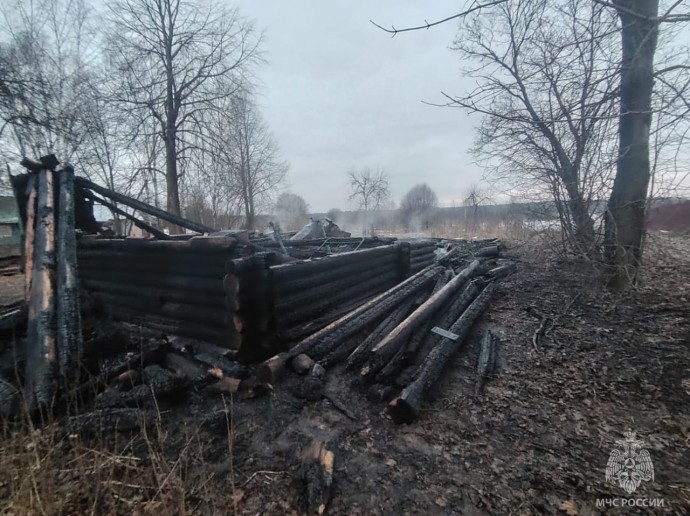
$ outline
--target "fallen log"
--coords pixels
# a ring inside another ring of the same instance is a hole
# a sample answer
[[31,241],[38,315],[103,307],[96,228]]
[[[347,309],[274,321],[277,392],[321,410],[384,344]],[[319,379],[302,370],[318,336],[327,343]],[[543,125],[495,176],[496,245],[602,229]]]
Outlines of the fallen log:
[[492,269],[487,272],[487,275],[493,279],[499,279],[514,273],[517,272],[517,265],[514,263],[509,263]]
[[306,512],[309,514],[323,514],[330,498],[333,475],[335,457],[333,452],[328,450],[324,442],[320,441],[313,441],[302,453],[302,462],[303,478],[305,486],[305,498]]
[[438,380],[444,367],[456,350],[462,345],[474,322],[486,309],[493,294],[496,289],[496,284],[492,283],[487,286],[458,319],[447,331],[458,336],[454,339],[446,338],[430,352],[422,366],[418,375],[412,383],[407,387],[389,404],[388,411],[394,421],[399,424],[412,422],[418,417],[420,408],[421,398],[430,386]]
[[440,307],[444,305],[472,276],[480,264],[477,259],[471,263],[430,298],[413,313],[396,327],[384,338],[373,347],[367,364],[361,371],[361,377],[370,377],[381,369],[397,352],[414,330],[434,315]]
[[237,378],[232,377],[224,376],[214,383],[212,383],[206,387],[206,391],[213,392],[223,394],[227,394],[231,395],[237,393],[239,389],[241,384],[241,380]]
[[[483,288],[487,284],[485,280],[478,278],[471,281],[447,309],[435,325],[441,328],[448,328],[460,317],[465,310],[480,293]],[[428,354],[430,350],[436,347],[443,337],[438,334],[431,331],[432,327],[425,333],[416,335],[411,340],[409,346],[409,356],[415,358],[415,364],[420,365]]]
[[194,358],[198,361],[208,366],[217,368],[221,370],[225,376],[242,379],[248,377],[248,368],[244,364],[231,360],[226,357],[213,353],[203,352],[194,355]]
[[[335,330],[330,334],[321,339],[321,341],[310,349],[310,355],[314,358],[321,358],[332,352],[348,338],[354,335],[369,325],[392,311],[397,306],[404,302],[404,300],[411,297],[427,288],[435,276],[430,276],[415,286],[400,290],[383,300],[368,312],[344,326]],[[436,275],[440,272],[437,268]]]
[[490,330],[486,330],[481,342],[480,353],[478,360],[477,371],[477,378],[475,388],[475,395],[481,394],[484,385],[488,378],[493,372],[495,368],[496,358],[495,341]]
[[175,352],[170,352],[165,355],[163,362],[164,367],[174,372],[177,377],[188,379],[192,383],[198,383],[210,379],[209,366],[194,359]]
[[97,394],[104,387],[110,384],[113,379],[128,371],[143,368],[150,364],[158,362],[164,357],[169,348],[169,344],[164,341],[160,340],[155,342],[148,348],[125,358],[125,359],[111,367],[107,368],[99,374],[76,388],[74,392],[77,399],[83,401],[90,399]]
[[70,166],[56,173],[58,177],[57,238],[57,337],[58,369],[61,380],[64,386],[69,387],[78,381],[80,364],[84,353],[82,335],[76,248],[74,198],[74,172]]
[[116,389],[108,388],[96,397],[95,404],[98,409],[104,409],[143,406],[149,404],[155,400],[178,396],[189,386],[188,378],[178,376],[155,363],[144,368],[142,372],[143,383],[127,391],[120,391]]
[[490,246],[482,247],[473,254],[478,257],[494,257],[499,256],[500,252],[500,245],[492,245]]
[[365,340],[360,343],[353,351],[339,347],[333,350],[322,362],[328,364],[325,367],[335,364],[342,358],[347,357],[346,369],[353,369],[364,365],[372,348],[394,329],[399,324],[406,319],[413,309],[416,300],[412,298],[405,301],[397,308],[376,327]]
[[310,371],[313,366],[315,362],[311,358],[305,354],[298,355],[292,360],[291,365],[292,369],[299,375],[305,375]]
[[[437,321],[437,313],[432,318],[415,330],[405,345],[400,348],[393,357],[378,373],[376,379],[376,383],[381,384],[387,384],[407,365],[411,358],[415,356],[425,338],[428,336],[431,329]],[[454,277],[454,272],[449,269],[444,275],[440,277],[431,293],[432,297],[437,292]],[[450,305],[449,310],[452,310],[455,303],[455,301]],[[472,301],[468,299],[467,304]],[[475,297],[478,293],[477,290]]]
[[56,383],[58,370],[55,322],[55,230],[53,171],[41,170],[38,174],[38,188],[31,293],[28,305],[27,352],[25,395],[30,410],[47,408],[51,405],[56,394]]

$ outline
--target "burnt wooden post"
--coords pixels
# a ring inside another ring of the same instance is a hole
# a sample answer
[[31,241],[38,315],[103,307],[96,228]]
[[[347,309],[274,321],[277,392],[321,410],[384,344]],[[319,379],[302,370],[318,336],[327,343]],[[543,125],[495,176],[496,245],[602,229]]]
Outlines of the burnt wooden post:
[[34,237],[36,210],[37,186],[37,178],[35,174],[29,174],[26,190],[27,205],[26,206],[26,216],[24,220],[23,249],[23,268],[25,276],[25,301],[29,299],[32,274],[33,270]]
[[37,172],[38,178],[38,188],[31,285],[28,306],[27,353],[25,391],[27,403],[31,409],[42,409],[50,406],[56,393],[57,359],[55,317],[55,225],[53,176],[53,170],[42,169]]
[[57,249],[57,340],[59,375],[67,388],[78,379],[79,367],[83,353],[77,262],[74,201],[74,171],[70,166],[58,172]]

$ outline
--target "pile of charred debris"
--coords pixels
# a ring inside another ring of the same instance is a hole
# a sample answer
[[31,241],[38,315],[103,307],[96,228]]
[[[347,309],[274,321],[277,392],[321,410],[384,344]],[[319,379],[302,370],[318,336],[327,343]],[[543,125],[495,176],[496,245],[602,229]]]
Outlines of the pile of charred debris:
[[[79,413],[67,420],[71,431],[107,427],[127,430],[138,426],[137,408],[159,399],[185,399],[180,394],[192,389],[213,395],[237,393],[239,400],[272,392],[288,374],[298,396],[308,400],[320,400],[327,371],[345,375],[374,402],[386,402],[393,421],[406,424],[418,417],[425,392],[436,382],[452,355],[461,349],[475,321],[486,311],[500,279],[515,270],[515,263],[500,256],[500,242],[441,239],[406,240],[351,237],[331,221],[313,221],[297,234],[281,234],[276,225],[272,236],[253,235],[245,231],[217,231],[117,193],[77,176],[69,166],[58,170],[58,161],[50,155],[39,162],[23,160],[28,173],[11,178],[25,230],[23,261],[26,291],[25,305],[12,311],[15,339],[0,361],[0,403],[3,417],[15,417],[25,408],[29,413],[62,412],[76,404]],[[148,238],[117,238],[104,233],[93,216],[93,202],[103,204],[152,235]],[[492,336],[484,335],[478,369],[478,389],[491,371],[494,353]],[[122,209],[122,205],[193,232],[172,237],[149,222]],[[317,462],[328,461],[328,449],[316,446]]]

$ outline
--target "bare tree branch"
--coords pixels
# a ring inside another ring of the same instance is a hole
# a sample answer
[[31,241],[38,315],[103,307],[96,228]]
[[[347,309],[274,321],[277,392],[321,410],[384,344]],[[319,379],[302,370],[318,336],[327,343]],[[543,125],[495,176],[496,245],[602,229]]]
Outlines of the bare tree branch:
[[434,22],[429,23],[425,19],[425,24],[419,26],[403,28],[404,29],[397,29],[393,26],[389,29],[382,26],[370,19],[370,21],[373,25],[382,30],[393,35],[393,37],[400,32],[405,32],[426,29],[445,23],[452,20],[464,17],[476,11],[494,6],[509,1],[507,0],[497,0],[479,5],[475,0],[470,8],[462,12]]

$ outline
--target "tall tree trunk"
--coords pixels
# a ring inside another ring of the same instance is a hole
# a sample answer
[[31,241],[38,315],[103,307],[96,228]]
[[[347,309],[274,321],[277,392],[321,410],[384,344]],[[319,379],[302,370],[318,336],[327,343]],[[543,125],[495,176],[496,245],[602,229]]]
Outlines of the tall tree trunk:
[[642,242],[645,229],[645,208],[650,177],[649,136],[652,119],[651,100],[653,87],[654,59],[659,28],[656,19],[658,12],[658,0],[615,0],[622,26],[622,61],[620,87],[619,152],[617,163],[617,171],[606,215],[605,242],[606,259],[610,269],[609,285],[616,289],[623,289],[635,281],[642,254]]
[[[177,216],[181,216],[177,163],[177,126],[179,105],[176,100],[175,83],[173,64],[173,46],[175,25],[172,19],[171,4],[164,4],[164,9],[167,25],[167,32],[165,39],[166,89],[166,113],[165,136],[166,166],[167,211]],[[181,227],[169,223],[170,234],[182,233]]]
[[[167,201],[166,210],[171,213],[178,216],[181,216],[179,193],[179,185],[178,178],[175,141],[173,136],[171,141],[166,141],[166,179]],[[170,234],[181,233],[179,226],[171,223],[169,226]],[[168,140],[172,137],[168,135]]]

